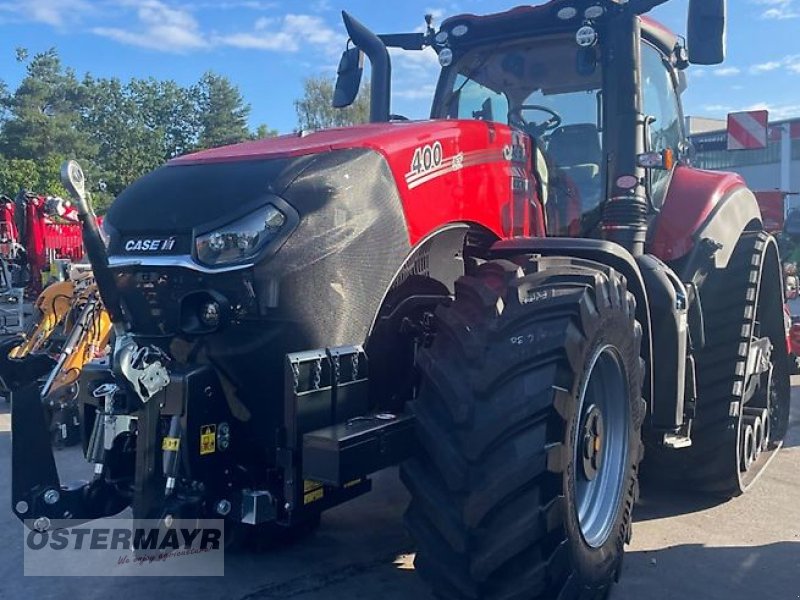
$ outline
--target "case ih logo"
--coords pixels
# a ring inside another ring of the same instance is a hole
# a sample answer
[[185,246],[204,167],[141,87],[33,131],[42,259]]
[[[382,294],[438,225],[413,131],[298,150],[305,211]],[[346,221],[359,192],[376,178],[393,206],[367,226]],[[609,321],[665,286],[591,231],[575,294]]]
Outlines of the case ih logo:
[[175,236],[165,239],[161,238],[149,239],[132,239],[127,241],[124,246],[125,252],[167,252],[171,251],[175,248],[176,240]]

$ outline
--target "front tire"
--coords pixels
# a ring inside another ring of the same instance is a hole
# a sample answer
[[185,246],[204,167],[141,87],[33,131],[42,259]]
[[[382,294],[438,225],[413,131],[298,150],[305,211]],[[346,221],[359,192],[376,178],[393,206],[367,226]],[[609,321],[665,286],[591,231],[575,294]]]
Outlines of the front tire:
[[403,465],[402,476],[413,498],[405,520],[418,545],[416,568],[439,597],[459,599],[603,598],[620,571],[624,545],[631,537],[631,514],[637,491],[637,469],[642,455],[641,428],[646,409],[641,397],[644,365],[640,358],[641,328],[635,318],[635,302],[620,274],[598,263],[571,259],[521,257],[514,261],[490,261],[457,282],[455,302],[437,311],[437,333],[433,344],[419,353],[418,365],[422,379],[418,397],[413,404],[423,454]]

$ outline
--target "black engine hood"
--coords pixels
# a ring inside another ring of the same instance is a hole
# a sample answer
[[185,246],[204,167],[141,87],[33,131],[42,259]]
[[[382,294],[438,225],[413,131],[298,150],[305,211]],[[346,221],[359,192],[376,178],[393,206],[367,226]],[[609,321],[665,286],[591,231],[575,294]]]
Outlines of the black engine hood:
[[207,164],[172,164],[160,168],[134,182],[115,200],[105,219],[113,238],[144,234],[156,236],[190,235],[192,231],[236,213],[243,207],[268,194],[280,195],[299,173],[315,159],[308,157],[243,161]]

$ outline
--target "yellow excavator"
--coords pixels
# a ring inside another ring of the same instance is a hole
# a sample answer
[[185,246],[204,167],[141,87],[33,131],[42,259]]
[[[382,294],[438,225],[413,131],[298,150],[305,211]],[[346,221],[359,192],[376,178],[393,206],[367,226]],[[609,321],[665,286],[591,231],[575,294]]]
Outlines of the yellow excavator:
[[[88,362],[105,354],[109,345],[111,333],[111,322],[99,296],[90,267],[83,265],[74,265],[67,281],[54,283],[41,293],[35,304],[33,321],[25,334],[0,344],[0,379],[9,396],[13,396],[13,390],[34,380],[43,380],[41,396],[50,416],[50,426],[55,446],[69,446],[78,442],[80,417],[75,401],[78,393],[78,380],[83,366]],[[63,341],[59,344],[56,338],[60,330]]]
[[72,310],[75,284],[70,280],[55,283],[46,288],[38,297],[34,305],[32,320],[27,330],[23,335],[23,342],[9,351],[9,358],[21,359],[33,353],[41,351],[49,346],[55,333]]

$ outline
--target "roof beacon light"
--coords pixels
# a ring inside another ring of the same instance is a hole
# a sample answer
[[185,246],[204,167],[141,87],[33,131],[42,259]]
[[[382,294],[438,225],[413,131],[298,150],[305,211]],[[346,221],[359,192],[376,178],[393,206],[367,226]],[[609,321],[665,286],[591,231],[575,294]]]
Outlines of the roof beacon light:
[[591,6],[586,9],[584,13],[584,17],[591,20],[599,18],[605,13],[605,9],[601,6],[597,5],[595,6]]
[[453,61],[453,51],[449,48],[445,48],[440,51],[438,56],[441,67],[447,67],[451,65]]
[[560,20],[565,20],[563,21],[569,20],[574,18],[578,13],[577,8],[569,6],[563,8],[558,11],[557,16]]
[[586,25],[579,29],[576,34],[576,41],[580,47],[592,47],[598,42],[598,35],[596,31],[592,26]]

